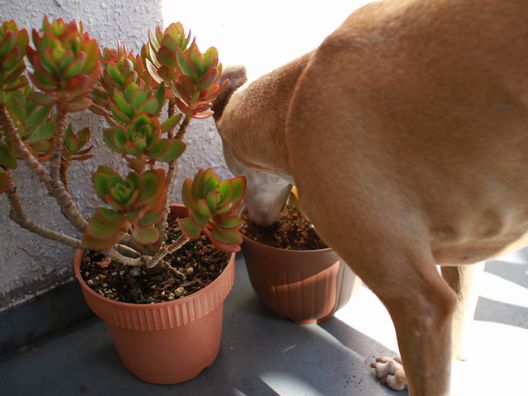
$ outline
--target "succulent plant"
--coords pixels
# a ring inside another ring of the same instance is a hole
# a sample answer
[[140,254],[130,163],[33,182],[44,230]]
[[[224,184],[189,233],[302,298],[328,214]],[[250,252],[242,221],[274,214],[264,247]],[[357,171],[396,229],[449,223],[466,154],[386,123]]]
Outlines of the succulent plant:
[[180,221],[180,227],[185,234],[191,238],[196,238],[203,232],[220,249],[229,252],[239,251],[242,239],[238,231],[243,223],[236,213],[246,190],[246,183],[244,177],[238,177],[228,180],[220,181],[212,169],[200,169],[193,180],[187,178],[183,184],[182,195],[183,201],[189,212],[189,216]]
[[224,86],[220,82],[222,66],[218,61],[218,51],[212,46],[202,54],[194,40],[190,44],[190,33],[186,35],[181,23],[173,23],[163,32],[158,28],[155,35],[151,35],[148,45],[143,47],[143,52],[147,69],[151,72],[152,77],[160,84],[164,84],[168,88],[170,97],[182,113],[189,113],[196,118],[205,118],[211,116],[210,104]]
[[88,97],[93,87],[99,78],[99,48],[95,39],[91,39],[88,34],[83,31],[83,25],[74,21],[67,23],[60,19],[50,22],[45,16],[41,31],[32,30],[33,49],[30,45],[27,49],[28,59],[34,71],[28,75],[33,83],[41,92],[34,94],[34,100],[46,106],[50,106],[56,103],[65,106],[65,111],[72,112],[83,110],[91,106],[91,101]]
[[[28,82],[24,73],[26,69],[24,61],[28,42],[28,35],[26,30],[19,30],[15,21],[11,20],[3,23],[0,27],[0,104],[5,106],[8,101],[8,95],[12,92],[20,89],[26,86]],[[5,192],[10,184],[8,170],[16,168],[16,151],[11,143],[8,139],[4,125],[0,125],[0,193]]]
[[[32,46],[25,30],[19,30],[14,20],[0,24],[0,193],[6,193],[11,207],[10,217],[20,225],[40,235],[75,247],[97,250],[126,265],[152,267],[164,262],[163,258],[203,232],[218,249],[230,252],[237,251],[242,240],[238,231],[243,221],[236,215],[245,190],[245,179],[239,177],[221,182],[212,169],[199,170],[194,179],[184,181],[182,196],[190,216],[179,220],[181,239],[167,243],[169,199],[176,176],[176,163],[187,147],[182,139],[191,118],[203,118],[211,115],[211,103],[223,87],[220,78],[222,69],[216,49],[210,48],[202,53],[180,23],[172,24],[163,31],[158,26],[138,56],[121,45],[101,51],[96,41],[84,31],[82,23],[44,19],[41,29],[32,31]],[[93,175],[94,192],[106,206],[98,208],[88,220],[82,215],[68,188],[67,172],[72,163],[92,158],[90,140],[93,134],[87,127],[76,132],[67,119],[68,113],[88,110],[105,118],[108,125],[102,132],[104,141],[109,149],[124,159],[130,170],[125,178],[109,167],[101,165]],[[36,223],[25,215],[14,184],[12,172],[19,160],[25,161],[38,176],[65,216],[79,231],[81,238],[67,236]],[[26,70],[25,58],[32,69]],[[167,116],[162,115],[167,107]]]

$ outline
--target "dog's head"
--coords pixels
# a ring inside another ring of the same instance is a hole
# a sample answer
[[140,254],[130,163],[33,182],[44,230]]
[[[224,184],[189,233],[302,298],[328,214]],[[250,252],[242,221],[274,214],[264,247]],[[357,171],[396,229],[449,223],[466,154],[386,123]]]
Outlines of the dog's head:
[[237,156],[230,142],[233,139],[240,139],[241,135],[237,133],[238,124],[236,124],[238,108],[243,102],[236,94],[237,90],[247,82],[246,69],[242,66],[227,67],[223,72],[222,79],[227,85],[214,102],[212,108],[217,129],[222,138],[224,157],[227,165],[234,174],[245,176],[247,180],[247,190],[245,198],[245,202],[249,218],[261,225],[268,225],[278,220],[282,207],[289,194],[290,182],[281,177],[267,171]]

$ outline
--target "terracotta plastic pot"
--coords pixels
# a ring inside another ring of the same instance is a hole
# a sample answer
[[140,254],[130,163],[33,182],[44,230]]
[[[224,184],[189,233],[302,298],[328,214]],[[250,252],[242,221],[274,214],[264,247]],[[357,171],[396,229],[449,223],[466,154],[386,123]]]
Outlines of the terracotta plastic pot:
[[297,323],[308,324],[320,322],[332,316],[335,311],[347,303],[360,284],[360,280],[345,263],[341,261],[335,252],[329,248],[317,250],[290,250],[271,247],[244,236],[244,242],[242,248],[248,273],[253,288],[263,303],[276,313]]
[[223,304],[233,285],[235,272],[235,254],[232,255],[227,266],[218,278],[199,291],[181,299],[155,304],[133,304],[114,301],[106,298],[93,291],[84,281],[79,272],[83,250],[76,250],[74,258],[75,275],[80,284],[87,303],[97,316],[105,321],[110,331],[118,353],[124,365],[137,377],[147,382],[162,384],[171,384],[186,381],[196,376],[205,368],[212,364],[219,352],[222,330]]

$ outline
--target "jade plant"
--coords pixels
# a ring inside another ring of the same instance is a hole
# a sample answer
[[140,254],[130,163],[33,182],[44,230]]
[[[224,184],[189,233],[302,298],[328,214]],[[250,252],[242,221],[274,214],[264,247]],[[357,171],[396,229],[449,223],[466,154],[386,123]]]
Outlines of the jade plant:
[[[221,181],[211,169],[199,170],[195,177],[184,181],[182,195],[189,216],[178,220],[178,237],[167,242],[169,201],[177,174],[178,160],[186,148],[183,138],[191,118],[207,118],[212,114],[211,103],[223,88],[221,76],[222,69],[216,49],[212,47],[202,52],[180,23],[173,23],[164,30],[158,27],[151,33],[140,54],[135,54],[122,45],[101,51],[97,42],[83,28],[83,23],[44,19],[41,29],[32,31],[31,37],[13,21],[3,22],[0,28],[0,194],[5,193],[10,205],[10,218],[24,228],[39,235],[74,247],[94,250],[125,265],[154,267],[164,262],[163,258],[203,232],[218,249],[228,252],[238,251],[241,240],[239,230],[243,221],[236,215],[246,188],[245,178],[238,177]],[[77,131],[68,120],[70,113],[90,111],[106,119],[106,128],[101,132],[106,147],[122,159],[128,170],[126,176],[105,165],[99,166],[92,179],[94,191],[104,205],[97,209],[91,218],[85,218],[73,198],[68,181],[68,171],[72,163],[92,158],[91,130],[87,128]],[[70,236],[39,224],[26,215],[14,182],[13,171],[22,160],[35,172],[43,186],[56,201],[63,215],[78,230],[78,235]]]

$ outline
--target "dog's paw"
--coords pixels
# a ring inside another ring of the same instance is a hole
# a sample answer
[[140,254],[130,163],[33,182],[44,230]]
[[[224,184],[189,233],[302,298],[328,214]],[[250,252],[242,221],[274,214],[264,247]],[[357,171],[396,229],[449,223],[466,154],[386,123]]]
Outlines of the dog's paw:
[[380,381],[382,383],[386,385],[393,390],[405,390],[407,387],[407,382],[406,377],[400,357],[397,356],[393,358],[384,357],[376,358],[376,361],[371,363],[370,366],[375,369],[376,376]]

